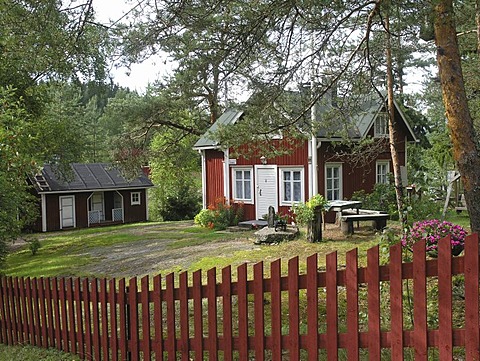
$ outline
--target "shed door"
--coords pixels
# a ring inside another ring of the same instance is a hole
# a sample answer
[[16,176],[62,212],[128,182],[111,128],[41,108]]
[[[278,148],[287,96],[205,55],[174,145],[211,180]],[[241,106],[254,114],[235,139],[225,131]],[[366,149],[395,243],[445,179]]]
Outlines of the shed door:
[[60,216],[60,229],[71,227],[75,227],[75,210],[74,212],[75,204],[75,196],[59,196]]
[[268,210],[269,206],[273,206],[275,208],[275,212],[278,212],[277,191],[277,184],[276,167],[272,166],[263,166],[256,169],[256,219],[262,219],[264,215],[268,214]]

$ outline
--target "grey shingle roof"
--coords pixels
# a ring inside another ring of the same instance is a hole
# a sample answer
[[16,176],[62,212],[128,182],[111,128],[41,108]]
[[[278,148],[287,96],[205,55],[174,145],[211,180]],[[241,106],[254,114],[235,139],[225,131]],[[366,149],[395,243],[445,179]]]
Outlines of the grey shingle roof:
[[41,187],[41,192],[85,191],[92,190],[100,190],[130,188],[144,188],[154,186],[148,178],[142,171],[139,171],[139,176],[132,180],[127,179],[122,175],[120,171],[111,164],[107,163],[91,163],[87,164],[77,163],[73,163],[71,166],[73,174],[73,178],[65,181],[54,169],[50,164],[46,164],[43,168],[41,173],[47,185]]

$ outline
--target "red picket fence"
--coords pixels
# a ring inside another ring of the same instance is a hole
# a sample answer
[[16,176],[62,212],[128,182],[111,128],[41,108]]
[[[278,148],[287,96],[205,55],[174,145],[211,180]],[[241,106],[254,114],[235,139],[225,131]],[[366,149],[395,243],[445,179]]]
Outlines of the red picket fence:
[[29,279],[7,277],[1,279],[0,322],[0,342],[7,344],[30,344],[42,347],[53,347],[80,355],[81,359],[96,360],[190,360],[234,360],[301,360],[336,359],[340,356],[349,360],[357,360],[365,355],[371,360],[379,360],[385,353],[393,360],[403,360],[406,352],[411,352],[416,360],[426,360],[433,347],[439,360],[453,360],[454,347],[461,347],[462,360],[479,360],[479,247],[477,234],[466,239],[464,256],[452,257],[448,238],[441,241],[437,259],[426,259],[424,243],[415,244],[412,262],[402,263],[402,251],[399,244],[390,248],[390,264],[380,266],[378,246],[367,251],[367,267],[358,267],[357,249],[347,252],[345,267],[338,267],[336,252],[326,256],[326,271],[318,271],[317,254],[307,258],[306,273],[300,274],[298,257],[288,260],[288,274],[282,275],[280,259],[271,263],[269,277],[265,276],[263,263],[253,265],[253,277],[248,277],[246,264],[238,267],[235,282],[230,267],[222,269],[219,283],[215,269],[208,270],[205,285],[200,271],[194,272],[191,281],[186,273],[181,273],[177,280],[174,274],[141,279],[119,280],[65,278]]

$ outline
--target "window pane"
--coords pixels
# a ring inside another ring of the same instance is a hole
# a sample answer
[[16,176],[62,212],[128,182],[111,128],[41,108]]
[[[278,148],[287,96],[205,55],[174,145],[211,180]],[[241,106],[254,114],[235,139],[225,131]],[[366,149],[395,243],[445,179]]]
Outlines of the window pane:
[[285,182],[284,185],[284,201],[290,201],[292,200],[291,195],[291,183],[289,182]]
[[301,183],[296,182],[295,184],[294,182],[293,197],[294,197],[293,200],[296,201],[301,201]]
[[234,197],[241,199],[243,199],[242,185],[242,181],[237,179],[236,184],[236,191],[235,189],[236,196]]
[[298,181],[301,180],[301,172],[299,171],[294,171],[293,174],[293,179]]
[[283,172],[284,178],[285,181],[289,181],[291,178],[291,173],[289,171],[285,171]]
[[244,171],[244,178],[245,180],[249,180],[251,179],[250,176],[250,171]]

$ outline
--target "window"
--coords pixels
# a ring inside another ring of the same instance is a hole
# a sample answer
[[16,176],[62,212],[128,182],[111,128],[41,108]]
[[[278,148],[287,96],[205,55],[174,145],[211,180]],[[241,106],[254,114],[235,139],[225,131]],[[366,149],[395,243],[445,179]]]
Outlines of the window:
[[303,169],[281,169],[281,205],[290,205],[294,203],[301,202],[303,201],[304,186],[303,177]]
[[252,202],[252,169],[244,169],[234,168],[233,171],[234,196],[234,200],[246,202]]
[[340,200],[343,198],[342,191],[342,164],[326,164],[325,169],[325,192],[327,200]]
[[383,112],[377,115],[377,117],[375,121],[374,136],[377,137],[386,137],[389,135],[388,124],[388,114]]
[[131,205],[140,205],[141,203],[140,192],[131,192]]
[[387,184],[389,181],[390,166],[390,162],[388,161],[377,161],[376,166],[376,183],[385,184]]

